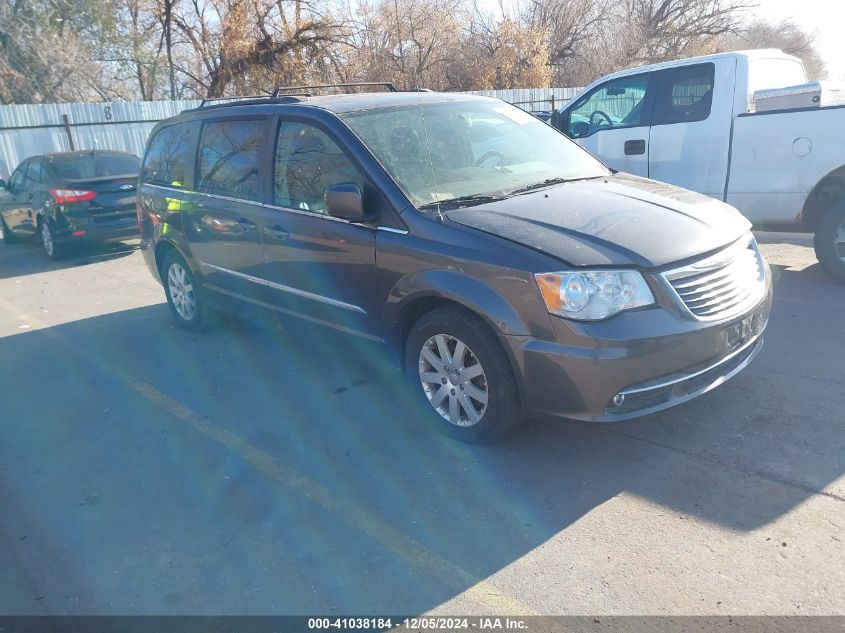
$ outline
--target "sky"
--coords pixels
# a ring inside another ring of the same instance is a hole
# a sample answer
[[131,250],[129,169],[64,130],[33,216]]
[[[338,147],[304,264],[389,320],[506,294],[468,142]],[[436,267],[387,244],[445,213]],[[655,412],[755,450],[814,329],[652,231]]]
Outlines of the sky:
[[845,3],[839,0],[762,0],[757,0],[758,5],[753,14],[771,21],[778,21],[791,18],[806,30],[818,32],[816,45],[825,63],[828,73],[828,79],[845,80],[845,21]]

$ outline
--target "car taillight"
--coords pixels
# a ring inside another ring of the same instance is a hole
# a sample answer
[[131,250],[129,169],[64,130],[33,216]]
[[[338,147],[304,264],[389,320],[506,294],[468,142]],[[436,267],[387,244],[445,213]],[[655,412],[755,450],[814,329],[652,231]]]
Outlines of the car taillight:
[[49,192],[56,204],[62,204],[86,201],[94,199],[96,195],[96,192],[88,190],[78,190],[68,189],[50,188]]

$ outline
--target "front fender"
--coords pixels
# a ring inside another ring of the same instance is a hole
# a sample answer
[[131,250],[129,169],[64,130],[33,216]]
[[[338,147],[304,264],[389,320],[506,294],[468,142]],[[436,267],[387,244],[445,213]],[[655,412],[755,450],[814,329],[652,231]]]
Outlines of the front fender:
[[488,323],[498,335],[527,336],[532,333],[529,325],[503,296],[489,285],[476,278],[456,270],[428,269],[402,278],[391,290],[388,297],[385,312],[385,324],[388,329],[395,329],[400,322],[402,313],[413,304],[421,300],[436,298],[447,300],[466,307]]

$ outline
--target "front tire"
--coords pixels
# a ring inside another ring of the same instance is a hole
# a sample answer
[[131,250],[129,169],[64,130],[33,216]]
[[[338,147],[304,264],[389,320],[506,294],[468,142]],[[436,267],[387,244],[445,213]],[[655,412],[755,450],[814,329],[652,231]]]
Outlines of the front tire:
[[17,241],[15,237],[5,222],[4,218],[0,214],[0,232],[2,232],[2,237],[4,244],[12,244]]
[[162,266],[162,277],[165,293],[170,311],[179,326],[190,331],[198,332],[207,329],[209,321],[208,314],[208,308],[202,297],[197,281],[192,271],[185,261],[175,250],[171,250],[165,257]]
[[814,240],[814,245],[817,258],[824,269],[835,279],[841,283],[845,283],[845,210],[831,210],[823,215],[816,229]]
[[412,327],[406,343],[405,356],[406,374],[423,410],[435,426],[460,441],[474,443],[491,443],[502,439],[519,427],[522,421],[517,388],[509,360],[498,339],[483,321],[462,308],[448,306],[427,312]]

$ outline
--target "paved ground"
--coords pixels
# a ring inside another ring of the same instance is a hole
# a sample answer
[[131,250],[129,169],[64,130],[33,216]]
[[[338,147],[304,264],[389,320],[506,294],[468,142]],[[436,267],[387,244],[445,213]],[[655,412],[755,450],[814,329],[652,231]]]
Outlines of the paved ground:
[[405,410],[399,377],[380,367],[235,323],[198,336],[172,327],[159,288],[132,247],[108,249],[64,263],[48,263],[33,245],[0,248],[0,614],[85,614],[400,613],[717,614],[845,614],[845,288],[829,281],[819,270],[805,236],[762,236],[776,272],[776,299],[765,349],[753,366],[727,385],[687,406],[637,422],[608,426],[538,421],[512,442],[494,447],[463,447],[430,432]]

